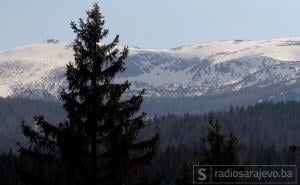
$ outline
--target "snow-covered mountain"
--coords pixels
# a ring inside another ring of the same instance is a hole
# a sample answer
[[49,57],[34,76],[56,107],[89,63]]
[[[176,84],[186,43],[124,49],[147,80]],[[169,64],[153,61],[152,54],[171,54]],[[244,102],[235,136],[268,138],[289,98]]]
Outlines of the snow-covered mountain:
[[[127,60],[127,70],[118,77],[117,81],[126,80],[132,81],[132,90],[146,88],[149,96],[170,97],[220,95],[240,92],[247,93],[247,89],[264,89],[270,91],[277,89],[275,93],[288,93],[292,90],[297,89],[298,82],[300,85],[300,37],[291,37],[278,39],[253,41],[235,40],[223,41],[190,45],[176,48],[166,49],[150,49],[130,48],[130,54]],[[41,43],[35,44],[0,52],[0,96],[4,97],[11,96],[24,96],[34,98],[46,98],[57,97],[62,88],[66,85],[64,78],[65,68],[66,64],[73,60],[73,56],[72,47],[67,43],[59,42],[61,43]]]

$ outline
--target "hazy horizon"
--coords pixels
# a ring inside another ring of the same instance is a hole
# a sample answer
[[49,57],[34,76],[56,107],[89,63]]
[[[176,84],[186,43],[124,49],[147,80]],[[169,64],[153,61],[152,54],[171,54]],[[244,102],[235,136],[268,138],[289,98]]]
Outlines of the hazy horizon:
[[56,0],[45,2],[34,0],[23,1],[15,0],[0,2],[0,20],[2,27],[0,38],[0,50],[6,50],[34,43],[39,43],[51,38],[63,41],[70,42],[75,38],[69,25],[70,21],[76,21],[81,17],[85,17],[85,10],[91,9],[93,2],[99,2],[101,9],[106,21],[106,26],[110,31],[110,40],[114,35],[119,34],[122,45],[128,45],[133,47],[148,48],[172,48],[188,44],[227,40],[262,40],[300,36],[300,25],[295,21],[300,15],[299,7],[300,1],[288,0],[279,0],[275,2],[271,0],[266,0],[262,2],[259,0],[205,0],[201,1],[193,0],[186,1],[174,0],[154,0],[150,1],[134,0],[119,2],[116,0],[104,1],[87,0],[89,1],[74,1],[68,0],[62,1]]

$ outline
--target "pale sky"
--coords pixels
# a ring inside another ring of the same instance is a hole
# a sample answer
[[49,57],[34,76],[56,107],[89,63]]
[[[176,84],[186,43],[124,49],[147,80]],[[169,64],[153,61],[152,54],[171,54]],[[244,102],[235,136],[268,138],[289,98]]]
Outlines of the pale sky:
[[[112,35],[117,33],[120,34],[121,44],[146,48],[154,48],[175,47],[188,44],[212,41],[235,39],[266,39],[293,36],[300,36],[300,0],[101,0],[100,3],[101,10],[105,17],[106,25]],[[4,50],[29,44],[44,41],[48,38],[52,38],[64,41],[71,41],[75,38],[69,25],[71,20],[77,21],[81,17],[85,17],[85,10],[90,9],[93,3],[100,1],[94,0],[2,0],[0,3],[0,50]]]

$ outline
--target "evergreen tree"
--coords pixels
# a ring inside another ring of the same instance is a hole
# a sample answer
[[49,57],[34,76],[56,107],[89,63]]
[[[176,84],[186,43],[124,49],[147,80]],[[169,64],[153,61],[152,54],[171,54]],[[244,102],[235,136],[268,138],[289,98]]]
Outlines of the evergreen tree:
[[[26,163],[28,161],[23,169],[19,169],[20,177],[22,184],[35,185],[43,184],[48,185],[59,185],[63,183],[62,179],[65,171],[61,167],[62,161],[65,156],[63,154],[68,148],[63,145],[60,145],[60,141],[67,137],[62,134],[67,127],[62,124],[60,124],[57,126],[51,124],[45,121],[45,119],[41,116],[34,116],[34,122],[36,129],[24,123],[21,125],[23,133],[29,140],[29,147],[20,147],[19,152],[21,153],[21,157],[25,159]],[[58,149],[62,149],[59,154]]]
[[238,140],[236,136],[235,136],[232,131],[228,137],[226,146],[224,150],[225,150],[224,159],[225,157],[224,161],[226,164],[227,165],[234,165],[239,164],[239,159],[240,145]]
[[204,164],[215,165],[224,164],[224,156],[225,152],[224,150],[225,140],[224,142],[225,137],[220,132],[220,126],[218,122],[219,121],[213,121],[212,117],[209,117],[209,124],[208,133],[206,138],[201,138],[202,144],[200,147],[200,151],[196,151],[196,154],[198,154],[200,158],[201,162],[199,163]]
[[146,125],[144,123],[145,113],[138,112],[143,101],[144,90],[130,97],[125,93],[130,87],[130,83],[126,81],[122,83],[117,83],[113,80],[117,74],[125,70],[125,60],[128,54],[128,48],[126,47],[121,51],[117,45],[119,42],[119,36],[116,36],[110,44],[104,44],[103,40],[108,34],[108,30],[104,29],[104,19],[97,4],[95,4],[92,10],[87,11],[87,20],[80,19],[78,25],[72,22],[71,26],[77,36],[74,42],[73,49],[75,53],[75,62],[67,64],[67,75],[68,89],[62,91],[61,98],[64,104],[64,107],[68,114],[68,120],[56,126],[47,122],[43,117],[36,117],[35,122],[39,129],[34,129],[26,124],[22,125],[24,135],[29,138],[31,145],[27,148],[21,147],[20,152],[31,157],[54,162],[61,168],[60,173],[64,174],[65,178],[61,181],[66,184],[87,184],[91,185],[102,184],[112,185],[129,184],[137,183],[134,176],[138,166],[149,162],[154,156],[158,139],[157,135],[148,140],[138,141],[137,138],[140,130]]
[[[196,153],[200,159],[200,160],[199,164],[206,165],[235,165],[239,164],[239,157],[240,145],[237,139],[233,134],[232,131],[228,137],[222,134],[220,125],[217,121],[213,121],[212,117],[210,115],[209,117],[209,125],[207,137],[201,139],[202,142],[200,147],[200,151],[196,151]],[[231,181],[235,181],[237,179],[233,179],[229,178],[227,180]]]
[[200,150],[195,152],[196,153],[200,159],[200,164],[215,165],[231,165],[238,164],[239,162],[239,157],[240,145],[237,138],[235,137],[233,133],[232,133],[227,137],[221,133],[221,129],[220,125],[217,121],[213,121],[212,117],[210,116],[209,120],[209,124],[208,133],[206,138],[201,138],[202,144],[201,142]]

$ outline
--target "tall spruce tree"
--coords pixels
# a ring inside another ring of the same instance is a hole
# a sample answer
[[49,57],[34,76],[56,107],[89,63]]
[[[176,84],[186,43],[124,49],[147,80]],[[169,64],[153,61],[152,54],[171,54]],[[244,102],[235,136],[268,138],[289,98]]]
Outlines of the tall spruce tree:
[[[221,127],[218,121],[214,121],[212,117],[213,116],[209,116],[209,122],[208,133],[206,138],[201,138],[201,145],[199,150],[195,152],[199,161],[196,162],[203,165],[236,165],[240,163],[239,160],[240,145],[238,140],[234,135],[232,132],[228,135],[230,136],[225,136],[221,131]],[[238,179],[233,179],[229,178],[227,180],[231,181],[235,181]],[[184,182],[188,183],[188,181]]]
[[202,164],[213,165],[231,165],[238,164],[239,162],[239,157],[240,145],[238,140],[231,131],[230,135],[228,137],[221,133],[221,129],[220,125],[218,121],[214,121],[212,117],[210,115],[209,122],[208,134],[206,138],[201,138],[201,145],[199,150],[195,152],[200,159],[200,163]]
[[[214,121],[212,116],[210,114],[208,124],[209,122],[208,133],[206,137],[201,139],[200,147],[195,151],[197,161],[193,162],[202,165],[234,165],[239,164],[239,157],[240,145],[238,140],[231,131],[228,137],[224,135],[221,131],[221,127],[218,121]],[[176,185],[186,185],[193,184],[193,170],[190,165],[190,168],[185,164],[182,168],[180,173],[176,180]]]
[[87,11],[87,16],[86,20],[80,19],[78,25],[72,22],[71,26],[77,36],[73,46],[75,61],[68,64],[66,76],[68,84],[68,89],[62,90],[61,97],[64,107],[68,114],[68,120],[57,125],[49,123],[41,116],[35,118],[35,123],[38,127],[37,130],[26,124],[22,125],[24,135],[28,137],[31,144],[29,147],[21,147],[20,152],[25,155],[42,160],[55,162],[59,168],[59,172],[63,174],[62,184],[83,184],[94,185],[99,184],[106,185],[136,184],[135,175],[138,166],[149,162],[155,154],[158,138],[158,134],[148,140],[140,141],[137,140],[139,132],[145,125],[144,123],[145,113],[139,113],[140,106],[143,101],[144,90],[130,97],[124,94],[130,87],[130,83],[126,81],[122,83],[117,83],[114,79],[117,74],[125,70],[125,60],[128,54],[128,48],[126,47],[121,50],[118,45],[120,36],[116,36],[112,42],[108,44],[104,44],[103,40],[108,34],[108,30],[104,28],[104,19],[97,4],[94,4],[93,10]]
[[240,144],[237,138],[234,134],[235,133],[231,132],[228,137],[227,139],[227,143],[224,150],[225,150],[224,159],[224,163],[225,161],[226,165],[235,165],[240,163],[239,156],[240,151],[241,149]]

